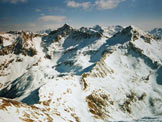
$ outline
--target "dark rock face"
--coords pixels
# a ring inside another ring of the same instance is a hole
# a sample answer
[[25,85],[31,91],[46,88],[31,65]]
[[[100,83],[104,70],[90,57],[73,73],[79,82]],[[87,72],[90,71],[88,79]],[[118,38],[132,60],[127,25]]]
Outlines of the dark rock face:
[[0,55],[7,55],[13,52],[14,48],[15,48],[15,44],[11,45],[4,47],[0,50]]
[[59,35],[60,35],[64,37],[70,33],[73,29],[72,27],[66,24],[62,27],[60,28],[59,28],[56,30],[50,32],[49,35],[56,35],[54,34]]
[[[24,55],[33,56],[37,54],[36,48],[35,50],[33,47],[30,47],[33,46],[32,41],[33,35],[34,37],[33,33],[26,34],[23,30],[21,34],[21,39],[20,37],[14,51],[15,54],[19,54],[22,53]],[[31,46],[29,46],[29,42],[31,45]]]
[[[13,53],[17,55],[21,54],[31,56],[33,56],[37,54],[36,48],[35,50],[33,47],[29,46],[29,44],[30,42],[32,46],[32,40],[33,36],[32,32],[31,34],[26,34],[26,33],[22,31],[21,36],[18,37],[14,43],[8,46],[3,47],[0,51],[0,55],[7,55],[11,53]],[[2,44],[3,46],[3,38],[0,37],[0,45]]]
[[0,36],[0,45],[3,45],[3,37]]

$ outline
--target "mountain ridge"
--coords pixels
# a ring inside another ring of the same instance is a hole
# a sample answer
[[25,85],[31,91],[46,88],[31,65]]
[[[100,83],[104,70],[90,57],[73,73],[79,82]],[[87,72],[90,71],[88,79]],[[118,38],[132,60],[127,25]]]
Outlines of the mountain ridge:
[[[65,122],[69,121],[82,122],[125,121],[131,121],[145,117],[155,117],[162,114],[161,108],[162,102],[161,92],[162,78],[161,76],[162,58],[161,54],[162,50],[162,42],[157,40],[151,35],[133,26],[129,26],[125,28],[120,26],[108,27],[111,30],[98,26],[90,28],[85,28],[75,29],[66,24],[64,26],[47,34],[43,34],[27,33],[23,32],[14,34],[8,33],[4,34],[0,34],[4,39],[0,51],[5,48],[10,49],[6,46],[14,45],[13,48],[17,49],[19,53],[14,53],[14,50],[9,52],[5,55],[0,55],[0,84],[0,96],[4,98],[0,98],[0,116],[1,120],[10,122],[14,118],[18,121],[44,121]],[[35,51],[34,55],[27,55],[31,48]],[[17,47],[13,44],[20,44]],[[4,44],[4,42],[9,44]]]

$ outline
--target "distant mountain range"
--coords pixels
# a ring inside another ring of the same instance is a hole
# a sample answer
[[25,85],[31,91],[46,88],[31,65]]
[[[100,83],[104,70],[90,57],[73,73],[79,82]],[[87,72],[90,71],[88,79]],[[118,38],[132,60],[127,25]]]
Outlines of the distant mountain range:
[[46,30],[35,33],[22,31],[18,32],[11,31],[9,32],[0,33],[0,121],[5,122],[40,122],[97,122],[120,121],[145,122],[162,121],[162,43],[161,39],[162,35],[162,29],[154,29],[148,33],[134,26],[123,27],[119,25],[115,26],[103,27],[98,25],[89,28],[83,27],[76,29],[66,24],[56,30]]
[[156,28],[152,30],[149,32],[149,33],[157,37],[158,39],[162,39],[162,28]]

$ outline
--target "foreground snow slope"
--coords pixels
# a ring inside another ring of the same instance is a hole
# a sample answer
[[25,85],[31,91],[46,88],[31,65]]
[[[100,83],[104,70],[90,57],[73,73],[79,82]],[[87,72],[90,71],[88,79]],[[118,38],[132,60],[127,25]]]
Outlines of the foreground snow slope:
[[[87,28],[83,27],[78,30],[73,28],[68,25],[64,25],[64,26],[52,32],[48,35],[44,35],[28,33],[23,32],[14,34],[1,34],[2,40],[6,42],[10,46],[6,46],[2,42],[2,48],[0,51],[0,74],[1,72],[0,81],[0,120],[7,122],[12,122],[13,118],[16,121],[32,121],[65,122],[91,122],[124,121],[161,121],[162,109],[162,54],[162,41],[156,39],[152,36],[133,26],[130,26],[123,29],[121,26],[116,26],[105,28],[98,26],[91,28]],[[9,44],[5,39],[9,37],[10,42]]]

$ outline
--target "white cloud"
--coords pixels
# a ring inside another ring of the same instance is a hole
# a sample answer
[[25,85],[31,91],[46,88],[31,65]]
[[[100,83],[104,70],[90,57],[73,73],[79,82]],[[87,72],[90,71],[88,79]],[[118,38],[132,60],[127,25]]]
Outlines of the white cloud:
[[102,10],[107,9],[111,9],[115,8],[122,2],[127,1],[125,0],[95,0],[95,2],[94,3],[90,2],[82,2],[78,3],[80,2],[76,2],[73,0],[71,0],[67,2],[67,6],[73,8],[82,8],[87,9],[92,7],[95,8]]
[[2,0],[2,2],[8,2],[13,4],[20,3],[24,3],[28,1],[26,0]]
[[38,20],[46,22],[55,22],[59,23],[65,21],[66,17],[64,16],[43,16],[39,18],[38,19]]
[[86,9],[90,7],[91,6],[91,2],[83,2],[81,3],[73,1],[68,1],[67,4],[68,7],[75,8],[81,8]]
[[124,0],[96,0],[95,5],[98,9],[112,9],[117,7],[120,3],[126,1]]

